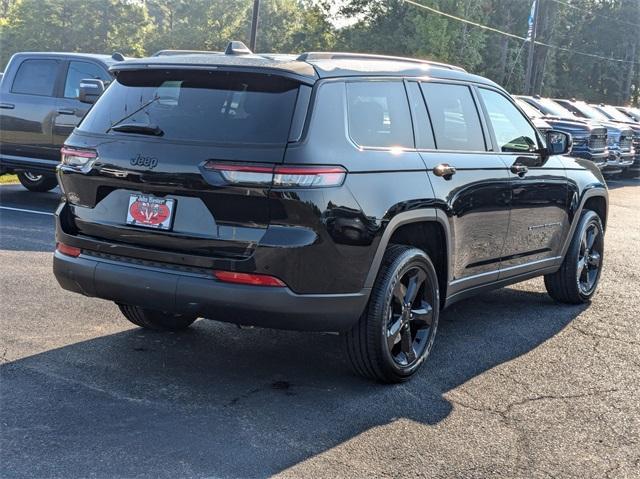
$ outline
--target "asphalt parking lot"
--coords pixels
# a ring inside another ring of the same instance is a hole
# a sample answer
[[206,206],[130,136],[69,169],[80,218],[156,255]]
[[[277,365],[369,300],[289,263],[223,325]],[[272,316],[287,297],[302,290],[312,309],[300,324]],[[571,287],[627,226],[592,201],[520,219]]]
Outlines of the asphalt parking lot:
[[611,182],[609,223],[606,237],[605,266],[598,293],[590,307],[557,305],[546,295],[541,278],[465,301],[444,312],[434,350],[425,368],[408,385],[381,386],[352,375],[341,353],[338,336],[239,328],[230,324],[201,320],[183,334],[160,334],[139,330],[123,319],[114,304],[61,291],[52,275],[53,219],[57,193],[32,194],[18,186],[0,186],[0,364],[0,478],[65,478],[283,477],[586,478],[640,478],[640,180]]

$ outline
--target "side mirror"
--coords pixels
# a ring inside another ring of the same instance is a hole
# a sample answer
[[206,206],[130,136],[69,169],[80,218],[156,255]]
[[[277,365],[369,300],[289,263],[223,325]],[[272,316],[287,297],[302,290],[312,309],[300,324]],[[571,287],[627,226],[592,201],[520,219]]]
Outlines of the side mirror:
[[572,147],[572,138],[570,134],[556,130],[550,130],[545,133],[547,155],[551,156],[554,155],[564,155],[570,152]]
[[100,96],[105,90],[105,83],[103,80],[95,79],[84,79],[80,81],[79,88],[78,100],[81,102],[91,104],[95,103]]

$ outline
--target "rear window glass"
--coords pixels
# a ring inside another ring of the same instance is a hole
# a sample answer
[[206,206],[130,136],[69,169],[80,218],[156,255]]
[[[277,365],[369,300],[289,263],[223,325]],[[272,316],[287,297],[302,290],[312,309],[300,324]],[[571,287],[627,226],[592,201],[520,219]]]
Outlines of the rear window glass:
[[58,66],[59,62],[55,60],[44,60],[25,60],[20,66],[16,74],[11,91],[15,93],[45,96],[52,96],[58,70]]
[[147,70],[143,71],[122,71],[90,111],[80,125],[79,130],[95,133],[104,133],[117,124],[129,124],[154,125],[161,129],[165,139],[192,140],[215,143],[235,143],[284,144],[287,140],[299,84],[283,77],[232,72],[191,70]]
[[350,137],[357,145],[367,147],[413,147],[413,131],[406,93],[402,82],[373,82],[348,82],[347,87],[349,131]]
[[422,88],[432,123],[437,148],[444,150],[471,151],[485,151],[486,149],[482,130],[476,106],[468,86],[434,83],[423,83]]

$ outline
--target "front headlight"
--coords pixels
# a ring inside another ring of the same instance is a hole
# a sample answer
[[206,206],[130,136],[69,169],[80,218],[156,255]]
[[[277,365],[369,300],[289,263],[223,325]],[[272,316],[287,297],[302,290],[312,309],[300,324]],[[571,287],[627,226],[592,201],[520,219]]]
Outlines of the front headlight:
[[587,146],[589,141],[589,137],[579,136],[575,136],[574,134],[573,139],[573,145],[574,147],[578,147]]

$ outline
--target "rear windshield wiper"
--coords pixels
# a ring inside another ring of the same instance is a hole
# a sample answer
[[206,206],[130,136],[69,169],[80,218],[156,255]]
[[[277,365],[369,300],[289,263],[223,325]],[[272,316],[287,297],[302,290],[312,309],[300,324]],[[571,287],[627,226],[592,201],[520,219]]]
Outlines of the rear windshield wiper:
[[165,132],[156,125],[149,124],[131,123],[122,123],[117,125],[110,128],[110,130],[118,132],[129,133],[133,133],[149,135],[156,136],[162,136]]
[[150,100],[144,103],[137,108],[135,110],[116,121],[112,123],[105,133],[109,133],[109,131],[114,130],[116,126],[122,123],[136,114],[156,101],[160,99],[160,96],[155,96]]

